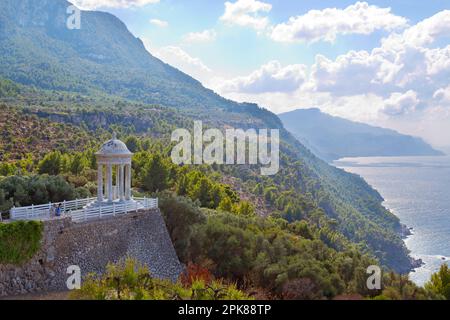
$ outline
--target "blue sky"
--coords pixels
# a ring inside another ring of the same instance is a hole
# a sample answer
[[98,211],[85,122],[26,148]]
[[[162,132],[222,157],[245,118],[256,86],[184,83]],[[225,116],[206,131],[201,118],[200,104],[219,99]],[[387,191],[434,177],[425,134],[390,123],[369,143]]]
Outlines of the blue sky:
[[[126,23],[132,33],[140,37],[146,37],[157,47],[180,44],[194,56],[199,58],[214,69],[232,70],[236,73],[251,71],[270,60],[280,60],[288,64],[297,63],[304,63],[311,64],[318,53],[325,54],[328,58],[333,58],[350,50],[369,50],[378,44],[379,37],[385,33],[381,32],[368,36],[342,36],[334,43],[295,44],[285,45],[275,44],[265,37],[258,34],[247,28],[225,26],[218,20],[224,13],[224,1],[218,0],[162,0],[158,3],[150,4],[142,7],[118,8],[100,7],[99,9],[113,13]],[[318,1],[314,0],[269,0],[264,2],[272,4],[272,9],[268,16],[272,23],[281,23],[288,20],[292,16],[301,15],[313,9],[317,10],[334,7],[343,9],[357,1],[339,0]],[[443,0],[434,0],[428,1],[392,0],[390,1],[371,1],[370,4],[392,8],[393,13],[406,17],[413,23],[417,22],[431,16],[440,11],[450,7],[449,1]],[[200,32],[207,29],[214,29],[218,32],[217,41],[203,45],[189,46],[182,43],[183,36],[189,32]],[[169,22],[168,27],[162,28],[149,23],[150,18]]]
[[370,1],[324,0],[132,0],[74,0],[76,4],[86,9],[107,11],[122,19],[133,34],[143,40],[147,48],[153,55],[198,79],[206,86],[231,99],[255,102],[277,113],[299,108],[318,107],[326,112],[355,120],[392,128],[405,133],[420,136],[436,146],[450,146],[450,2],[446,0],[376,0]]

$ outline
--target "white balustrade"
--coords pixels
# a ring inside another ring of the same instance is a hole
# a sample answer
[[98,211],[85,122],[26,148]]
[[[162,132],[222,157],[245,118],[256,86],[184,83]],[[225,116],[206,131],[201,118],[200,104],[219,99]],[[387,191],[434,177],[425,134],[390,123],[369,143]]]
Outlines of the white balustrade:
[[86,206],[94,201],[98,198],[77,199],[72,201],[65,201],[60,203],[40,205],[27,207],[13,207],[10,211],[10,216],[12,220],[42,220],[51,218],[50,215],[52,208],[55,208],[61,204],[61,214],[71,217],[74,222],[80,222],[95,218],[102,218],[111,216],[115,216],[118,214],[126,214],[130,212],[137,212],[144,209],[153,209],[158,208],[158,199],[145,198],[133,198],[134,202],[115,203],[108,205],[107,204],[100,206],[92,205],[94,206]]

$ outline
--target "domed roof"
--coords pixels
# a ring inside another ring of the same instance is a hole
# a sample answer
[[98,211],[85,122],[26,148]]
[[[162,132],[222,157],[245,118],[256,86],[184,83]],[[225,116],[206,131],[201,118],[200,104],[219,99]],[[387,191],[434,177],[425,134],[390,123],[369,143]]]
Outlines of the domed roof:
[[97,155],[132,155],[132,154],[127,147],[125,143],[120,140],[116,139],[116,134],[114,133],[112,139],[104,143],[100,149],[97,153]]

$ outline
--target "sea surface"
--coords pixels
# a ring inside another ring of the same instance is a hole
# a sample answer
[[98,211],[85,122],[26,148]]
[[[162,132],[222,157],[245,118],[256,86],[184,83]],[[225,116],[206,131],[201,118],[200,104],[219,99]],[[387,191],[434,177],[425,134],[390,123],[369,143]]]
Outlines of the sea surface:
[[425,264],[410,274],[410,279],[421,286],[430,279],[431,274],[437,271],[442,263],[450,263],[450,155],[440,157],[380,157],[344,158],[334,162],[334,165],[361,176],[385,198],[384,205],[400,218],[401,223],[413,228],[413,235],[409,236],[405,241],[413,257],[422,259]]

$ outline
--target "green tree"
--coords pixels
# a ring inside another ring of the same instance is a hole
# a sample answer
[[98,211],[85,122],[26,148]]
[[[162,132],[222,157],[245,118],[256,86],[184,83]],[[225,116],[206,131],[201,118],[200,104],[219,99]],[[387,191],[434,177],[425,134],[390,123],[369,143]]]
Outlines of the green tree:
[[141,146],[142,150],[147,151],[149,151],[151,147],[152,142],[151,139],[147,139],[149,138],[145,139],[141,142]]
[[136,153],[136,152],[140,151],[141,148],[139,140],[134,136],[129,136],[125,141],[125,143],[127,147],[132,153]]
[[176,185],[176,193],[179,195],[185,195],[187,194],[188,186],[189,181],[185,174],[180,174],[177,180]]
[[186,260],[188,257],[187,249],[189,246],[194,225],[205,221],[205,217],[194,202],[188,198],[180,196],[174,196],[170,194],[163,194],[160,200],[160,207],[164,217],[171,238],[178,255],[182,260]]
[[289,229],[294,233],[297,234],[306,239],[313,239],[313,235],[306,221],[295,221],[289,225]]
[[211,194],[211,190],[212,186],[208,178],[206,177],[202,177],[193,187],[190,191],[189,195],[192,199],[201,201],[200,202],[202,207],[212,208],[214,207],[212,201]]
[[46,155],[43,160],[40,161],[38,167],[39,174],[42,174],[57,175],[61,172],[62,160],[62,156],[60,152],[56,151],[57,152],[52,152]]
[[59,202],[65,200],[72,200],[75,196],[75,191],[73,186],[71,185],[61,176],[35,175],[37,176],[11,176],[0,180],[0,189],[3,190],[4,198],[8,200],[7,204],[19,206],[25,206],[43,204],[50,202]]
[[70,162],[69,167],[71,173],[77,175],[81,174],[81,173],[84,169],[89,167],[89,162],[86,158],[82,153],[76,153],[72,158]]
[[425,284],[425,288],[435,294],[445,297],[445,299],[450,300],[450,269],[447,264],[443,264],[438,272],[434,273],[431,277],[431,280]]
[[7,199],[6,198],[5,192],[4,190],[0,188],[0,216],[2,212],[5,212],[11,208],[12,206],[13,205],[11,200]]
[[168,188],[169,184],[169,169],[162,156],[158,152],[157,154],[152,155],[142,170],[140,179],[142,186],[146,191],[153,192],[162,191]]
[[254,216],[255,214],[255,209],[253,205],[250,202],[246,201],[242,201],[235,205],[235,206],[233,211],[237,214],[239,215],[246,216]]
[[225,196],[221,201],[218,208],[223,211],[232,212],[233,206],[233,204],[231,200],[228,196]]
[[5,163],[0,163],[0,176],[10,176],[15,174],[16,169],[17,169],[15,165],[11,163],[3,162]]

